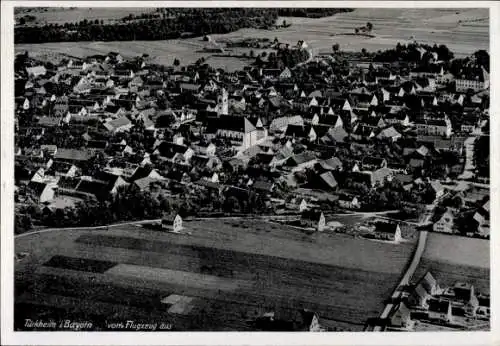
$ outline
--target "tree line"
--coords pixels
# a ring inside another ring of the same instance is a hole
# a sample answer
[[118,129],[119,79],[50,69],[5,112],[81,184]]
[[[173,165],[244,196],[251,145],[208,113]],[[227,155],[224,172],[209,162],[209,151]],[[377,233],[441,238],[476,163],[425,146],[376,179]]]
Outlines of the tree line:
[[[116,194],[109,194],[97,199],[89,197],[72,207],[59,208],[51,212],[38,204],[33,192],[27,191],[28,200],[15,212],[15,233],[19,234],[31,230],[35,224],[50,227],[70,227],[77,226],[86,227],[106,225],[113,223],[149,219],[157,219],[171,213],[178,213],[183,217],[197,215],[201,212],[216,213],[235,213],[252,214],[263,213],[266,209],[264,197],[260,194],[252,191],[240,196],[235,196],[225,193],[219,193],[215,191],[201,190],[192,191],[186,186],[173,181],[169,182],[158,181],[151,184],[149,191],[142,191],[132,184],[127,186],[119,187]],[[168,190],[181,194],[182,199],[172,197],[164,191]],[[15,201],[19,202],[16,192]]]
[[46,24],[42,26],[19,26],[15,28],[14,38],[16,43],[74,42],[81,41],[114,41],[175,39],[186,36],[199,36],[209,34],[224,34],[244,28],[270,29],[274,27],[278,16],[311,17],[315,18],[333,15],[337,13],[352,11],[352,9],[299,8],[295,9],[251,8],[172,8],[170,9],[157,9],[157,13],[148,13],[140,15],[131,14],[116,22],[105,24],[103,20],[90,20],[85,19],[79,22],[59,24],[55,23]]
[[[275,52],[272,52],[267,55],[261,55],[256,58],[255,65],[259,67],[271,69],[282,69],[286,67],[292,67],[307,60],[309,56],[309,52],[304,49],[279,49]],[[267,56],[267,60],[263,59]]]
[[355,10],[351,8],[281,8],[277,10],[279,16],[290,17],[299,17],[316,18],[320,18],[334,15],[340,13],[351,12]]
[[[432,53],[436,52],[438,56],[438,60],[449,61],[454,58],[454,54],[447,46],[434,44],[433,46],[424,44],[411,43],[407,45],[398,43],[395,48],[376,52],[373,57],[373,61],[380,62],[391,62],[402,61],[413,62],[428,61]],[[422,55],[420,50],[422,47],[426,52]]]
[[194,36],[217,33],[228,33],[243,28],[261,28],[268,29],[273,26],[278,16],[278,10],[251,8],[240,9],[236,8],[226,8],[220,9],[212,8],[210,9],[179,9],[175,17],[156,17],[138,20],[105,24],[101,21],[93,21],[83,20],[77,23],[51,24],[34,27],[16,27],[14,35],[15,43],[36,43],[74,41],[95,41],[161,40],[181,38],[185,33]]

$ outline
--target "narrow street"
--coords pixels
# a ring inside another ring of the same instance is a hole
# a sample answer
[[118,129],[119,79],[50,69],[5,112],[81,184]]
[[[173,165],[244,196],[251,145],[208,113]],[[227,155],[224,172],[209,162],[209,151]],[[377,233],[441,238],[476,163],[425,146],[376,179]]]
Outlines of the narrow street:
[[[398,285],[395,289],[391,297],[391,301],[396,301],[400,299],[403,292],[400,287],[407,285],[415,272],[417,268],[425,248],[428,232],[426,231],[420,231],[418,243],[414,254],[411,262],[405,273],[401,279]],[[391,313],[395,307],[395,303],[389,302],[386,306],[380,316],[380,320],[389,318]],[[374,327],[374,331],[383,331],[383,327],[379,326]]]
[[458,179],[462,180],[466,180],[474,177],[475,164],[474,166],[474,145],[476,138],[475,136],[471,136],[466,139],[464,143],[465,151],[465,164],[463,173],[459,176],[458,175]]

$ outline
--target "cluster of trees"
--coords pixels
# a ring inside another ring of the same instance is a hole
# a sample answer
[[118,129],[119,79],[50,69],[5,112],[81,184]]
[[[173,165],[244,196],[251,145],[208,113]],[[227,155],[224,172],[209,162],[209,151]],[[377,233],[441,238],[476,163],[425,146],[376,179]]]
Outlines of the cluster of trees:
[[257,56],[255,64],[260,67],[272,69],[282,69],[286,67],[291,68],[300,63],[306,61],[309,57],[309,52],[304,49],[279,49],[275,52],[272,52],[267,55],[267,61],[264,61],[262,56]]
[[199,191],[195,194],[190,192],[184,187],[182,201],[173,199],[165,194],[160,188],[153,188],[149,191],[142,191],[132,186],[119,188],[117,193],[100,200],[90,198],[71,207],[56,209],[53,213],[43,209],[34,202],[29,202],[15,213],[15,233],[19,234],[30,230],[35,222],[48,227],[96,226],[110,224],[116,222],[160,218],[164,215],[173,212],[178,213],[184,216],[197,215],[200,211],[211,212],[242,213],[262,213],[265,209],[264,198],[251,190],[247,198],[221,195],[214,192]]
[[238,198],[234,196],[227,196],[224,200],[222,206],[222,210],[227,213],[247,213],[254,214],[265,211],[265,205],[261,195],[255,193],[251,191],[248,196],[248,198]]
[[385,183],[384,185],[373,188],[368,187],[366,184],[354,182],[351,178],[347,178],[344,183],[346,188],[353,190],[358,192],[363,210],[370,211],[376,211],[398,209],[402,209],[408,214],[413,214],[412,208],[408,208],[408,203],[413,204],[428,204],[435,200],[435,192],[429,184],[425,184],[419,188],[415,188],[409,191],[404,190],[403,185],[399,181],[394,179]]
[[478,69],[482,67],[489,72],[490,70],[490,57],[488,52],[484,50],[479,50],[475,52],[469,57],[467,57],[460,59],[455,59],[451,61],[448,67],[450,71],[454,76],[459,76],[467,69]]
[[26,15],[22,17],[20,17],[18,23],[21,25],[26,25],[24,24],[35,22],[37,18],[35,16],[31,15]]
[[476,139],[474,147],[474,161],[476,168],[478,176],[486,177],[490,177],[490,145],[489,147],[490,137],[488,136],[481,136]]
[[126,22],[135,20],[154,19],[164,17],[162,18],[167,18],[167,13],[163,13],[163,15],[160,13],[143,13],[138,15],[130,14],[127,16],[122,18],[121,20],[122,22]]
[[[399,43],[397,44],[396,48],[376,52],[373,57],[373,61],[380,62],[387,62],[406,61],[411,62],[424,63],[430,59],[433,52],[438,53],[438,60],[449,61],[454,58],[454,54],[447,46],[434,44],[433,46],[424,44],[418,44],[415,42],[407,45]],[[419,50],[421,48],[425,49],[426,53],[422,56]]]
[[156,17],[138,20],[106,24],[101,21],[90,21],[84,20],[78,23],[52,24],[33,27],[18,27],[15,31],[15,43],[33,43],[75,41],[91,41],[95,40],[104,41],[153,40],[175,39],[181,37],[185,32],[193,36],[200,36],[215,33],[228,33],[243,28],[272,28],[278,16],[278,9],[274,10],[255,8],[212,8],[208,9],[190,8],[188,9],[177,9],[174,16]]
[[16,213],[15,224],[15,230],[17,234],[30,230],[35,222],[50,227],[95,226],[108,224],[120,221],[161,218],[163,214],[172,211],[179,211],[182,206],[162,193],[154,194],[133,188],[126,187],[119,189],[116,195],[108,197],[102,200],[91,199],[91,198],[77,204],[73,207],[68,207],[61,209],[57,209],[53,212],[43,209],[35,203],[29,203]]
[[15,214],[14,221],[14,230],[15,234],[19,234],[24,233],[31,230],[33,227],[33,223],[31,215],[27,214],[20,214],[16,212]]
[[364,27],[356,28],[354,30],[356,35],[357,34],[361,32],[359,31],[364,32],[371,32],[373,28],[373,24],[371,22],[367,22],[367,23]]
[[318,18],[332,16],[339,13],[351,12],[355,9],[347,8],[282,8],[278,9],[278,16],[291,17],[297,17]]
[[461,209],[464,205],[464,201],[460,196],[456,195],[450,195],[446,197],[445,197],[440,204],[441,207],[445,207],[446,208],[448,207],[456,209]]

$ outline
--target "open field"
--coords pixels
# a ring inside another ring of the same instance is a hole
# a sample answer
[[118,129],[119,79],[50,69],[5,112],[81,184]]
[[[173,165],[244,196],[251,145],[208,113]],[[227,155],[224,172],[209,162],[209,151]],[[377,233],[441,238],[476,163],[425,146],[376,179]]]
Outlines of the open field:
[[[184,223],[192,235],[179,235],[148,230],[138,227],[127,227],[105,231],[55,231],[16,239],[16,252],[29,252],[29,256],[16,264],[16,320],[21,321],[24,315],[61,309],[75,316],[95,317],[99,321],[104,318],[134,316],[138,318],[173,319],[179,329],[226,330],[248,330],[245,320],[267,310],[288,310],[307,308],[317,311],[328,326],[361,331],[367,316],[377,316],[383,308],[384,302],[396,284],[411,255],[413,244],[396,245],[346,237],[334,234],[306,234],[288,227],[259,221],[241,223],[237,220],[207,220]],[[172,309],[161,301],[173,294],[189,297],[188,306]],[[49,266],[43,265],[54,256],[73,257],[72,268],[68,265]],[[110,269],[96,264],[119,263]],[[83,270],[86,263],[101,267]],[[88,308],[94,303],[100,308]]]
[[95,19],[102,20],[106,24],[118,21],[122,18],[127,16],[130,14],[138,15],[155,11],[155,8],[126,8],[128,7],[104,8],[57,7],[41,8],[27,8],[17,7],[15,10],[15,18],[16,20],[26,15],[31,15],[36,17],[34,24],[40,25],[47,24],[59,24],[80,22],[85,19],[89,21],[94,21]]
[[121,264],[108,270],[106,274],[120,276],[126,278],[137,278],[143,280],[153,280],[163,284],[174,284],[182,286],[188,286],[197,289],[202,289],[228,291],[235,291],[239,288],[251,288],[253,283],[243,280],[237,280],[211,275],[201,274],[184,271],[180,271],[156,268],[126,264]]
[[[330,52],[333,44],[338,43],[343,51],[359,51],[364,47],[368,52],[395,47],[398,42],[405,43],[416,41],[428,44],[446,44],[458,57],[468,55],[479,49],[489,49],[489,19],[488,9],[376,9],[362,8],[351,12],[318,19],[306,18],[280,18],[277,23],[281,23],[283,19],[292,24],[291,27],[272,30],[243,29],[227,34],[218,34],[210,35],[216,40],[225,40],[247,38],[260,38],[267,37],[271,39],[277,37],[280,41],[294,44],[301,39],[305,40],[311,47],[320,52]],[[26,51],[37,57],[54,59],[59,54],[82,57],[94,54],[105,54],[116,50],[125,56],[135,56],[146,53],[155,59],[155,63],[171,65],[176,57],[184,64],[193,63],[202,56],[207,58],[215,54],[198,51],[203,44],[199,37],[185,40],[104,42],[70,42],[35,44],[20,44],[15,46],[16,53]],[[374,38],[341,34],[353,32],[355,27],[363,26],[368,22],[372,22]],[[226,58],[227,68],[231,70],[243,67],[246,61],[234,58]],[[210,62],[222,67],[226,60],[218,61],[224,58],[218,58]],[[132,9],[122,9],[128,11],[125,15]]]
[[[253,61],[253,59],[233,57],[219,57],[216,53],[206,52],[202,50],[205,44],[200,38],[186,40],[146,41],[120,41],[104,42],[100,41],[90,42],[64,42],[37,44],[21,44],[15,45],[15,54],[27,51],[32,57],[53,62],[57,62],[64,58],[72,57],[81,58],[91,55],[102,54],[106,54],[112,51],[118,52],[123,56],[127,58],[131,58],[139,56],[143,54],[149,54],[153,63],[165,65],[172,65],[175,58],[179,58],[182,64],[188,64],[196,62],[200,58],[205,58],[207,63],[216,68],[222,68],[230,72],[237,70],[241,70]],[[234,48],[228,51],[235,55],[245,53],[249,56],[251,49],[257,54],[264,50],[245,48]]]
[[[394,47],[398,42],[405,43],[415,41],[430,44],[445,44],[457,55],[467,55],[478,49],[489,49],[489,18],[488,9],[374,9],[364,8],[330,17],[318,19],[296,18],[284,18],[288,23],[292,23],[291,27],[283,33],[283,37],[276,35],[279,39],[292,39],[292,35],[305,39],[312,47],[330,53],[332,44],[336,43],[340,44],[340,49],[358,51],[364,48],[368,51],[373,51]],[[364,25],[370,21],[373,25],[373,34],[376,38],[370,38],[359,36],[330,36],[354,32],[354,28]]]
[[438,281],[441,286],[450,286],[459,281],[471,282],[479,291],[486,293],[490,293],[490,270],[489,241],[485,240],[434,233],[429,233],[426,250],[414,276],[414,281],[420,279],[427,271],[431,271]]
[[475,238],[465,237],[436,233],[431,233],[430,232],[424,257],[434,260],[453,263],[459,265],[467,265],[475,267],[489,269],[490,267],[490,241],[488,240]]

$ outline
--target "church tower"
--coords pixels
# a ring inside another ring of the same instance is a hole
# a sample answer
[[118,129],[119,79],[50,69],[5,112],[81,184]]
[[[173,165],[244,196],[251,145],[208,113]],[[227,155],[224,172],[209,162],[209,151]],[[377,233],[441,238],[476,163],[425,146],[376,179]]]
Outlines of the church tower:
[[217,113],[220,115],[228,115],[229,113],[228,93],[226,89],[222,87],[222,95],[219,95],[217,101]]

